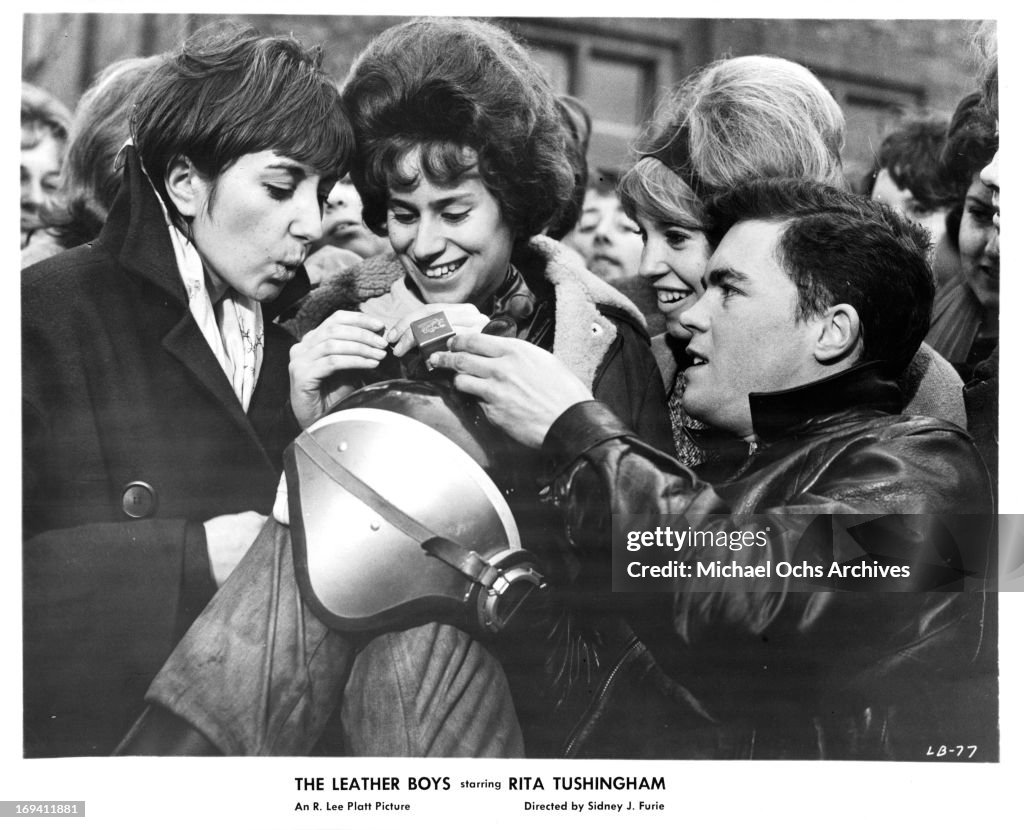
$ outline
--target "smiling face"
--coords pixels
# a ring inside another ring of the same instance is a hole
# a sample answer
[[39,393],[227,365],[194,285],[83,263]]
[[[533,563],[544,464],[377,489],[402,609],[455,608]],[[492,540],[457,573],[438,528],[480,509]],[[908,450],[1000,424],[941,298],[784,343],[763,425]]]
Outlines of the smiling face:
[[574,231],[566,237],[565,242],[582,254],[590,271],[610,283],[636,276],[639,270],[642,245],[637,224],[624,212],[616,193],[600,193],[591,187],[586,193],[579,223]]
[[1000,266],[999,231],[994,223],[995,211],[993,206],[992,191],[981,179],[980,175],[975,175],[965,199],[959,234],[959,247],[962,270],[967,284],[982,306],[991,313],[999,310],[999,274]]
[[193,171],[174,182],[176,166],[169,175],[168,190],[183,216],[190,217],[193,242],[203,261],[213,291],[229,286],[244,296],[261,301],[273,300],[294,276],[309,251],[309,246],[321,235],[321,206],[333,183],[308,166],[268,150],[242,156],[212,181]]
[[783,224],[754,220],[737,223],[726,234],[708,263],[705,294],[689,309],[681,313],[681,322],[693,333],[687,351],[695,361],[685,372],[686,386],[682,401],[688,414],[743,438],[753,435],[749,393],[779,391],[817,380],[829,374],[814,357],[819,328],[817,319],[797,320],[798,292],[795,284],[776,261],[776,246]]
[[24,235],[40,226],[39,212],[41,207],[57,192],[61,168],[62,143],[48,130],[42,130],[38,132],[39,139],[33,146],[21,148],[20,176],[21,180],[21,229],[24,243]]
[[655,288],[659,310],[665,317],[667,334],[686,341],[692,334],[680,321],[680,315],[694,304],[703,293],[702,281],[711,253],[710,245],[703,231],[698,229],[696,220],[683,221],[689,217],[680,217],[680,222],[666,222],[640,212],[638,221],[643,248],[638,272]]
[[514,240],[513,229],[503,217],[499,203],[485,186],[475,165],[450,185],[434,183],[421,174],[415,152],[402,160],[402,178],[414,182],[409,188],[393,187],[389,193],[387,213],[388,239],[408,275],[427,303],[473,303],[480,305],[492,296],[505,276],[511,257]]

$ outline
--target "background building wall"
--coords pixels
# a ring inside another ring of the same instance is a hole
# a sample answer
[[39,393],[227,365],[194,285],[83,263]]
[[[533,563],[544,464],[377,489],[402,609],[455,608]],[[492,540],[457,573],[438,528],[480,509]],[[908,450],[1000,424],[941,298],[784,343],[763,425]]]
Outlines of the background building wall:
[[[972,23],[960,20],[744,20],[625,18],[508,18],[496,20],[521,36],[548,71],[557,90],[581,97],[596,120],[590,162],[599,167],[621,166],[638,125],[651,113],[660,92],[705,63],[718,57],[768,53],[792,59],[811,68],[834,94],[848,117],[848,137],[843,159],[851,181],[859,178],[871,166],[872,152],[901,111],[929,108],[948,115],[961,97],[972,89],[975,74],[966,44]],[[155,53],[170,48],[213,17],[175,14],[50,14],[25,16],[22,78],[47,88],[72,107],[98,70],[118,58]],[[324,44],[327,71],[342,81],[354,56],[373,35],[404,18],[377,16],[234,15],[269,33],[293,33],[307,42]]]

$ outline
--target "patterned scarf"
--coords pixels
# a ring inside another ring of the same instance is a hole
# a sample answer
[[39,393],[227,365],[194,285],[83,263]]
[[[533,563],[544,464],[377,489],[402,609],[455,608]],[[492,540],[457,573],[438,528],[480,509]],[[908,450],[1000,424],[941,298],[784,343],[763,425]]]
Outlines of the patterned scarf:
[[685,465],[692,468],[707,460],[707,453],[696,444],[690,434],[694,431],[700,431],[707,428],[705,424],[693,418],[686,413],[682,401],[682,396],[685,389],[685,378],[682,371],[676,373],[675,381],[668,400],[670,420],[677,457]]
[[258,301],[243,296],[229,286],[215,303],[209,294],[203,264],[197,249],[171,222],[164,208],[165,217],[179,272],[189,300],[189,310],[230,383],[243,409],[247,412],[262,364],[264,341],[264,324],[261,305]]

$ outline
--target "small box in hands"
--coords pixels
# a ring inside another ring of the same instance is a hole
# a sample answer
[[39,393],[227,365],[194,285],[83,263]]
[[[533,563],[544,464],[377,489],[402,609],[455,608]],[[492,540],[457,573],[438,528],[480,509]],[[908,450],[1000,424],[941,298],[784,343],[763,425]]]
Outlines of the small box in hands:
[[444,311],[439,311],[412,322],[411,329],[423,361],[435,352],[446,349],[449,341],[455,333]]

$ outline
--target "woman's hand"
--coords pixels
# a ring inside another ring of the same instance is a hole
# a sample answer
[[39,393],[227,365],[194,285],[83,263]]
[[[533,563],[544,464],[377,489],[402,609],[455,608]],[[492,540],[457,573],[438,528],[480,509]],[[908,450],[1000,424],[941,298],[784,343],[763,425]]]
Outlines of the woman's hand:
[[298,423],[304,429],[326,414],[358,385],[358,372],[376,368],[386,354],[387,340],[381,335],[386,326],[378,319],[359,311],[337,311],[291,348],[289,368],[292,408]]
[[488,419],[515,439],[529,447],[539,448],[554,421],[573,404],[594,398],[589,389],[555,356],[532,343],[511,338],[474,333],[457,335],[449,343],[449,351],[441,351],[429,356],[429,365],[453,370],[457,373],[454,382],[455,388],[479,398],[484,412]]
[[490,319],[471,304],[427,304],[399,320],[387,333],[388,342],[394,344],[394,355],[401,357],[416,345],[411,326],[413,322],[436,312],[444,312],[450,324],[456,333],[480,332]]

